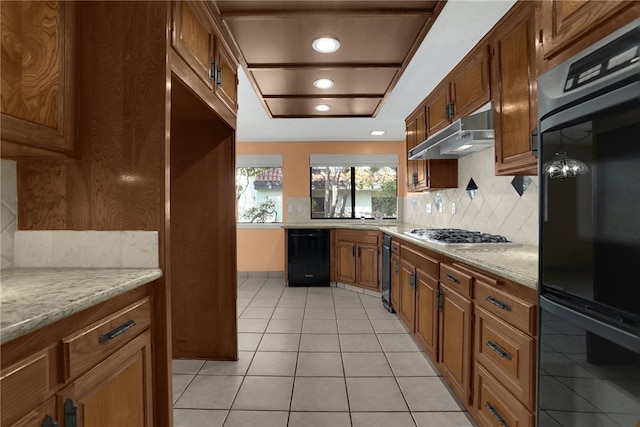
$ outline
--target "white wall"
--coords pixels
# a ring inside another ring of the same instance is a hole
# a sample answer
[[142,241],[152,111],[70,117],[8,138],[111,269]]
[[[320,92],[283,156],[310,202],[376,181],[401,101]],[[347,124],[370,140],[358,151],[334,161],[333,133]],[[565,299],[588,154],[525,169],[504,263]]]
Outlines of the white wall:
[[[487,149],[461,158],[458,163],[459,171],[458,180],[459,188],[410,195],[403,199],[403,222],[418,225],[425,228],[461,228],[470,230],[502,235],[515,242],[533,245],[538,245],[538,177],[533,177],[531,184],[521,197],[511,184],[512,176],[500,177],[494,176],[494,149]],[[465,190],[470,178],[477,184],[478,190],[473,200],[468,196]],[[439,194],[443,202],[443,212],[438,212],[435,206],[436,194]],[[426,214],[426,205],[432,203],[432,214]],[[456,215],[451,213],[451,203],[456,203]]]

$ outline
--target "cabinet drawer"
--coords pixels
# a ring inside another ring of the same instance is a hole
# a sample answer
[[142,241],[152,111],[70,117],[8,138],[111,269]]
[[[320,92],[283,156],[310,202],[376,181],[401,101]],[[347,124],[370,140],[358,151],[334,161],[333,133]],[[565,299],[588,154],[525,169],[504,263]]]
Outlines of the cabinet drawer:
[[471,299],[471,289],[472,277],[450,265],[442,263],[440,266],[440,282],[445,284],[459,293]]
[[533,408],[535,397],[534,389],[535,353],[535,343],[533,339],[477,306],[476,313],[475,349],[476,355],[476,361],[489,370],[497,380],[528,408]]
[[536,308],[534,304],[511,295],[487,284],[479,280],[476,280],[474,293],[476,305],[478,305],[514,326],[531,335],[535,335],[536,325]]
[[486,369],[477,364],[475,366],[475,394],[474,405],[475,419],[480,426],[499,427],[507,426],[516,427],[534,427],[534,416],[490,375]]
[[75,377],[105,358],[136,336],[150,325],[150,303],[149,298],[145,298],[63,339],[65,380]]
[[2,425],[9,425],[17,421],[18,418],[23,416],[28,412],[33,410],[47,398],[49,391],[49,368],[50,362],[47,351],[36,354],[2,371],[0,379],[1,401],[0,405],[2,409],[1,420]]

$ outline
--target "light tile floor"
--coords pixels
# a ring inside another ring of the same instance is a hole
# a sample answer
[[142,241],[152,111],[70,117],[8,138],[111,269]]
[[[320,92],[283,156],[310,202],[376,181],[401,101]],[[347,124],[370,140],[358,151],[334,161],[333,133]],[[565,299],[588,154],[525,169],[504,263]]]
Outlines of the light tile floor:
[[476,425],[454,397],[397,317],[384,309],[379,298],[339,288],[286,287],[282,278],[239,278],[238,300],[239,362],[175,360],[173,364],[174,420],[176,427],[378,427],[472,427]]

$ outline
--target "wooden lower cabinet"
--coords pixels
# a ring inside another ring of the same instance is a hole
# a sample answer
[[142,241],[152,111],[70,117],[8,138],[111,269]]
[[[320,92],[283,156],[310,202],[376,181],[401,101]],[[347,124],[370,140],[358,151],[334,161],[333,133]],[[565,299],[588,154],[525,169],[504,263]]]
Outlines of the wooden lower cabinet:
[[488,371],[478,364],[475,364],[475,370],[474,387],[475,391],[474,402],[474,417],[480,426],[493,427],[501,427],[505,426],[516,427],[534,427],[534,423],[535,417],[516,399],[490,375]]
[[336,281],[379,292],[380,288],[379,280],[380,274],[379,251],[380,233],[376,231],[337,230],[335,247],[336,255]]
[[400,257],[397,253],[392,253],[391,258],[391,283],[390,296],[392,308],[397,312],[399,311],[400,297]]
[[406,260],[401,259],[400,268],[400,301],[398,313],[400,318],[411,333],[415,332],[415,316],[416,294],[414,282],[415,278],[415,266]]
[[488,369],[496,379],[520,401],[532,409],[535,405],[535,395],[534,390],[535,378],[534,361],[536,349],[535,340],[479,307],[476,307],[475,316],[475,343],[474,347],[476,360]]
[[[151,346],[150,335],[148,331],[136,338],[110,357],[73,382],[58,395],[59,413],[63,413],[64,427],[115,427],[119,426],[146,427],[153,427],[151,395]],[[78,424],[71,423],[75,416]]]
[[0,425],[15,427],[55,426],[64,427],[154,427],[153,371],[152,333],[149,314],[151,308],[150,287],[145,286],[116,297],[2,345],[0,380],[1,396]]
[[471,301],[454,291],[447,285],[441,283],[440,288],[442,304],[439,319],[439,355],[438,366],[447,381],[460,400],[468,407],[471,402],[471,391],[470,387],[471,375],[471,327],[472,305]]
[[437,280],[429,276],[422,269],[417,269],[416,315],[415,335],[427,355],[433,360],[437,361],[438,343],[438,288],[438,284]]

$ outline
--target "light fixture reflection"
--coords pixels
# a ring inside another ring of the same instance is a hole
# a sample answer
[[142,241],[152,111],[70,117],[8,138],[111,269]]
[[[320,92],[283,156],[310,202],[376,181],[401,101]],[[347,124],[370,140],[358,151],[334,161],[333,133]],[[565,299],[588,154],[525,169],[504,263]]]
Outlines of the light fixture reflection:
[[332,107],[326,104],[321,104],[319,105],[314,106],[314,108],[316,111],[325,112],[330,110],[331,108]]
[[565,151],[558,151],[553,160],[546,162],[543,166],[544,173],[552,179],[562,179],[587,173],[589,169],[585,163],[579,160],[569,157]]

